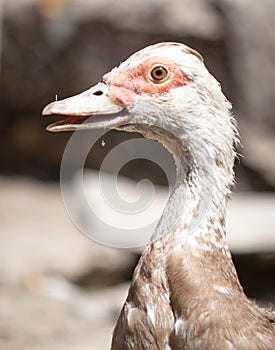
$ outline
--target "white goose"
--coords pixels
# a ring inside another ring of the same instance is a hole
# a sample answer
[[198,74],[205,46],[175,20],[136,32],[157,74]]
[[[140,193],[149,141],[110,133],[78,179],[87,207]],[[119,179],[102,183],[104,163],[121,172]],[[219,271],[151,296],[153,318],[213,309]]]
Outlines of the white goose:
[[159,141],[173,153],[179,174],[176,185],[150,243],[143,253],[135,270],[130,290],[114,331],[111,350],[149,349],[174,350],[179,349],[204,350],[271,350],[275,349],[275,315],[256,306],[245,295],[238,279],[226,241],[225,222],[227,200],[234,180],[233,166],[235,154],[233,145],[237,139],[235,122],[230,112],[231,106],[221,91],[219,84],[207,70],[200,55],[189,47],[178,43],[161,43],[147,47],[133,55],[119,66],[104,76],[102,82],[79,95],[49,104],[43,111],[43,115],[58,114],[69,116],[65,120],[49,125],[48,130],[53,132],[106,127],[142,133],[145,137]]

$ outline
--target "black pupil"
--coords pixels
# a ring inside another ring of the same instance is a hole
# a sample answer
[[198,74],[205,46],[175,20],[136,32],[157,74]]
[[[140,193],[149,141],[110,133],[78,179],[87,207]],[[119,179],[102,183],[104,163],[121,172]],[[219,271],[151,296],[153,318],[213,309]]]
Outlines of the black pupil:
[[161,69],[157,69],[155,72],[155,73],[157,76],[161,76],[163,72],[163,70]]

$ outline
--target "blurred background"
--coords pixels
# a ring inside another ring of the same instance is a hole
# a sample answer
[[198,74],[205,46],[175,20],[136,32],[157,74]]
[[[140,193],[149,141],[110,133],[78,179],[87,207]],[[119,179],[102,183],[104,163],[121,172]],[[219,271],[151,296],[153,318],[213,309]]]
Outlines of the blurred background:
[[[119,310],[125,298],[133,270],[140,252],[136,250],[119,250],[102,246],[81,235],[70,221],[62,202],[59,187],[59,170],[63,152],[71,133],[51,134],[44,130],[50,120],[41,118],[41,109],[56,98],[60,99],[83,91],[100,80],[101,76],[138,49],[159,41],[179,41],[193,47],[203,55],[208,69],[221,83],[225,94],[233,104],[240,129],[242,146],[238,151],[244,156],[236,163],[237,187],[229,208],[229,242],[240,278],[249,297],[266,306],[275,301],[275,156],[275,24],[274,20],[275,4],[274,0],[146,0],[10,0],[1,0],[0,6],[0,244],[0,349],[67,349],[107,349]],[[122,174],[134,180],[148,178],[161,189],[168,185],[164,174],[153,164],[140,160],[130,163],[122,169]],[[110,150],[121,142],[139,136],[112,131],[105,136],[106,146],[95,145],[92,156],[87,159],[87,167],[97,169]]]

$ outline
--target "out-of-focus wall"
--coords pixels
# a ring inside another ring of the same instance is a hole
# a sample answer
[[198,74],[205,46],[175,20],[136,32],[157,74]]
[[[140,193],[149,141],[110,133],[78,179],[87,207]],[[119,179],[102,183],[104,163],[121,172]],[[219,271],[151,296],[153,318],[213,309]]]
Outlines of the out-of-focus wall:
[[[175,0],[170,2],[162,0],[147,1],[75,0],[36,0],[12,1],[4,0],[2,18],[3,37],[1,74],[0,79],[1,116],[0,133],[0,173],[30,174],[43,179],[57,179],[62,153],[70,134],[53,135],[45,132],[45,126],[48,122],[40,117],[41,109],[57,95],[62,98],[85,89],[100,79],[103,74],[135,51],[149,44],[161,41],[178,41],[186,43],[201,52],[210,71],[220,80],[225,93],[233,103],[239,122],[244,148],[238,151],[246,156],[237,167],[239,189],[273,190],[275,186],[275,164],[273,160],[275,124],[274,114],[275,106],[275,91],[273,87],[275,78],[274,41],[275,24],[271,15],[275,12],[275,3],[271,0],[249,2],[248,0]],[[103,149],[98,146],[95,159],[90,160],[90,165],[98,167],[102,159],[112,146],[121,140],[133,136],[112,132],[108,137],[107,147]],[[156,171],[152,169],[151,179],[161,183]],[[130,171],[129,176],[133,175],[136,171]]]

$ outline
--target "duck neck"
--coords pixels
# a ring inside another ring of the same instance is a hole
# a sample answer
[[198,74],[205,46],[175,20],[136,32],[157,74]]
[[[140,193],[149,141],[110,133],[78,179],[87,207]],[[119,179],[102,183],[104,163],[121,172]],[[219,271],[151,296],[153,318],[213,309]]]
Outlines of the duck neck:
[[[232,142],[224,147],[224,150],[218,150],[216,142],[210,142],[206,144],[205,141],[198,136],[192,144],[185,134],[178,138],[174,136],[169,138],[168,135],[164,140],[164,145],[173,153],[177,169],[177,180],[173,191],[169,199],[158,226],[152,238],[154,240],[164,235],[185,236],[192,236],[203,238],[205,232],[202,228],[208,225],[210,227],[219,226],[220,234],[220,238],[225,239],[224,221],[225,217],[227,201],[233,181],[234,175],[233,171],[234,153]],[[213,242],[216,237],[212,237]]]
[[233,141],[223,148],[224,153],[217,149],[216,143],[200,144],[187,148],[190,142],[184,138],[178,140],[174,137],[172,142],[166,145],[173,153],[177,168],[177,178],[174,190],[170,197],[156,230],[152,237],[152,242],[157,244],[165,259],[171,286],[171,294],[177,287],[187,286],[194,296],[202,290],[197,287],[207,288],[206,297],[212,293],[228,294],[234,291],[243,294],[226,240],[225,217],[228,198],[234,177],[233,166],[235,154],[233,148]]
[[[180,314],[185,314],[184,308],[189,305],[189,297],[198,300],[216,293],[223,295],[234,292],[243,295],[242,291],[226,240],[225,219],[227,201],[234,178],[233,167],[235,153],[233,149],[234,130],[230,141],[227,133],[222,143],[214,139],[207,143],[203,140],[199,142],[201,134],[191,140],[185,135],[176,136],[155,127],[143,128],[139,126],[139,131],[145,136],[162,142],[174,156],[177,169],[177,178],[175,186],[156,229],[151,239],[151,243],[144,252],[144,259],[141,259],[141,263],[149,256],[153,255],[159,270],[165,266],[168,278],[169,290],[172,298],[176,300],[181,299],[181,304],[175,309]],[[184,291],[189,291],[190,295],[185,294],[182,298],[176,297]],[[218,148],[218,144],[223,144],[223,149]],[[153,257],[148,258],[151,262]]]
[[[229,113],[228,115],[216,116],[216,128],[211,135],[207,129],[192,128],[192,132],[182,132],[183,127],[171,132],[159,127],[151,125],[133,125],[129,131],[138,131],[147,138],[159,141],[174,155],[177,171],[177,180],[173,191],[164,210],[163,214],[150,241],[155,241],[164,237],[174,237],[170,241],[174,241],[177,246],[181,241],[199,246],[199,241],[202,246],[202,239],[207,245],[211,242],[228,250],[225,238],[225,219],[227,200],[230,193],[230,188],[234,182],[234,176],[233,167],[235,154],[233,146],[235,139],[236,131]],[[222,125],[218,124],[222,119]]]

